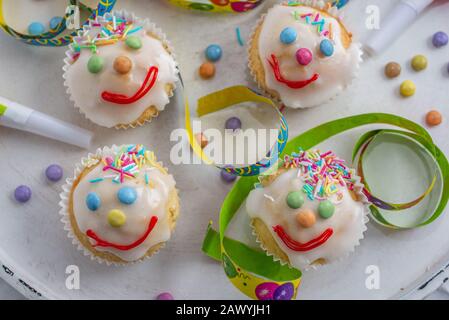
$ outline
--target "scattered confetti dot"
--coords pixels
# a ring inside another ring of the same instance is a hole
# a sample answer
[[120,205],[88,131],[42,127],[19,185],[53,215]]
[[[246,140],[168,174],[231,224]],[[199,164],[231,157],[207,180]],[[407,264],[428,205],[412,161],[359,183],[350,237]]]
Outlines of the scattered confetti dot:
[[403,82],[400,87],[400,91],[401,95],[405,97],[409,97],[414,95],[416,91],[416,85],[411,80],[407,80]]
[[428,62],[427,58],[423,55],[415,55],[417,56],[413,57],[411,64],[413,69],[416,71],[421,71],[427,68]]
[[433,45],[437,48],[439,48],[447,45],[449,41],[449,39],[448,35],[444,32],[440,31],[441,32],[436,32],[433,36],[432,41]]
[[219,45],[213,44],[206,48],[205,54],[207,59],[212,62],[216,62],[220,60],[222,56],[222,49]]
[[21,203],[25,203],[29,201],[32,195],[32,191],[31,191],[30,187],[29,187],[25,185],[21,185],[17,187],[14,192],[14,196],[17,201]]
[[389,78],[395,78],[400,75],[401,71],[401,65],[395,62],[389,62],[385,67],[385,75]]
[[226,172],[228,171],[222,170],[221,171],[221,177],[226,183],[230,183],[234,182],[237,178],[238,177],[233,174]]
[[45,172],[47,179],[53,182],[56,182],[62,179],[63,175],[63,171],[62,167],[56,164],[51,164],[53,165],[48,166]]
[[242,128],[242,123],[240,119],[236,117],[232,117],[228,119],[225,124],[225,129],[227,129],[234,130],[234,131]]
[[156,300],[174,300],[174,297],[172,296],[173,295],[167,292],[166,292],[159,294],[156,298]]
[[433,111],[428,112],[426,116],[426,122],[428,126],[436,126],[442,123],[442,116],[440,112],[436,110],[431,110]]
[[209,79],[213,77],[214,77],[216,70],[214,64],[210,62],[206,62],[202,64],[199,69],[199,75],[204,79]]

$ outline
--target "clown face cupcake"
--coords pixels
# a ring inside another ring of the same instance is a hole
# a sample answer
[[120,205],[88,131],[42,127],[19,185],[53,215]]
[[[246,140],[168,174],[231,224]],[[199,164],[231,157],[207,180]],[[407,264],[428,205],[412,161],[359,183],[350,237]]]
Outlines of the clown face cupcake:
[[178,69],[172,54],[172,49],[163,33],[147,20],[143,20],[125,12],[115,12],[93,20],[75,37],[65,60],[64,73],[65,85],[70,98],[85,116],[93,122],[104,127],[126,128],[139,126],[157,116],[167,105],[174,91],[178,76]]
[[361,60],[361,54],[360,45],[353,43],[351,33],[347,30],[338,17],[338,9],[329,6],[319,5],[317,1],[290,1],[275,6],[260,20],[253,33],[249,49],[249,66],[251,73],[261,89],[274,98],[291,108],[306,108],[319,105],[334,97],[350,84],[358,71]]
[[95,155],[88,155],[76,169],[74,178],[68,180],[61,195],[61,212],[66,229],[69,233],[69,237],[74,239],[74,244],[87,255],[100,262],[122,264],[139,261],[156,253],[171,236],[179,214],[179,201],[174,179],[156,159],[153,153],[147,150],[141,145],[128,145],[126,146],[99,149]]
[[258,240],[266,252],[277,260],[303,270],[313,266],[331,263],[344,257],[350,253],[363,237],[367,220],[367,199],[361,192],[363,187],[353,172],[344,165],[344,161],[338,158],[331,152],[322,153],[318,151],[302,152],[286,158],[283,165],[272,175],[261,178],[260,184],[249,194],[246,204],[247,211],[251,219],[253,228]]

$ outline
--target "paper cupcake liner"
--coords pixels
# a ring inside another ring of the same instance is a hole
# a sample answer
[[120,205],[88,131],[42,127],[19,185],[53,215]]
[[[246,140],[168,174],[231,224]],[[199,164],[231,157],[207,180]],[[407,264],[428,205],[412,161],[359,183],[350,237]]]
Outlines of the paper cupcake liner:
[[[309,266],[300,271],[315,270],[320,267],[326,267],[333,264],[341,261],[345,259],[354,252],[356,247],[360,245],[360,241],[364,238],[364,234],[367,230],[367,226],[366,226],[369,221],[369,217],[370,211],[369,207],[371,204],[366,196],[363,192],[364,186],[359,176],[355,175],[355,171],[353,168],[351,171],[354,182],[354,188],[353,192],[357,195],[358,201],[362,203],[364,207],[363,217],[363,221],[364,225],[360,236],[357,240],[353,247],[344,254],[339,258],[323,265],[319,264],[315,265],[311,264],[313,261],[309,262]],[[271,257],[274,261],[278,262],[282,265],[287,265],[293,268],[288,262],[284,261],[269,251],[263,244],[259,236],[252,223],[251,224],[252,233],[256,240],[256,241],[267,255]],[[270,229],[270,234],[275,237]],[[260,182],[262,177],[259,177]]]
[[[258,79],[254,66],[257,63],[251,59],[251,49],[255,40],[255,36],[258,29],[263,23],[268,12],[275,7],[281,3],[279,3],[268,9],[266,13],[259,18],[252,30],[248,41],[247,54],[248,79],[256,84],[259,90],[263,92],[263,94],[273,100],[279,105],[284,105],[280,95],[274,95],[264,83],[266,79]],[[291,109],[309,109],[334,100],[351,85],[356,78],[358,78],[360,66],[363,61],[362,54],[363,56],[362,46],[360,42],[353,43],[357,49],[359,58],[357,68],[349,82],[336,94],[327,100],[322,102],[322,103],[300,108],[292,108],[286,105],[285,106]],[[317,8],[324,8],[325,4],[324,1],[316,0],[304,0],[302,5]],[[341,23],[343,20],[343,12],[334,6],[326,12],[338,19]],[[263,74],[266,74],[265,69]]]
[[[59,204],[60,208],[59,214],[62,216],[60,220],[64,226],[64,230],[67,231],[67,236],[71,241],[74,246],[86,256],[92,260],[102,264],[118,266],[125,266],[140,263],[156,255],[165,246],[165,242],[161,244],[159,248],[150,255],[146,255],[139,259],[139,260],[127,262],[117,262],[108,260],[96,255],[83,245],[74,232],[70,220],[69,205],[70,195],[74,183],[83,170],[99,163],[100,159],[104,154],[118,150],[122,147],[121,146],[113,145],[110,147],[106,146],[102,148],[98,148],[95,153],[90,153],[85,157],[82,158],[80,163],[77,163],[74,170],[74,174],[72,178],[67,178],[65,183],[62,187],[63,192],[60,193],[60,200]],[[161,161],[156,162],[166,169]]]
[[[173,46],[164,32],[147,18],[143,19],[136,16],[136,15],[125,10],[115,10],[110,13],[106,13],[104,17],[113,16],[122,16],[142,27],[161,41],[163,45],[174,60],[176,65],[177,77],[179,74],[179,68]],[[74,105],[85,118],[94,123],[96,123],[89,119],[78,104],[76,102],[67,83],[67,72],[74,61],[74,57],[76,53],[71,43],[65,54],[63,70],[64,87],[66,87],[66,92],[69,96],[70,100],[74,103]],[[143,120],[137,118],[134,122],[127,124],[121,124],[114,127],[116,129],[125,129],[140,127],[147,123],[151,122],[153,118],[157,118],[162,110],[161,111],[157,110],[155,114],[150,117]],[[84,31],[92,30],[90,25],[85,25],[82,30],[78,31],[78,37],[82,37]],[[168,96],[170,100],[173,96],[176,89],[176,83],[179,79],[172,83],[172,88]],[[149,109],[152,106],[148,106]]]

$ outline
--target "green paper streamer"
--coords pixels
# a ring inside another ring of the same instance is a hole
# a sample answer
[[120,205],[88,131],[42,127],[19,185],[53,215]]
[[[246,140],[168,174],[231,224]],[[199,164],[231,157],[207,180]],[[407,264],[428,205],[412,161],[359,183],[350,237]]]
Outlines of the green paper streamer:
[[[296,281],[298,285],[301,274],[300,270],[295,269],[284,266],[277,262],[260,250],[251,248],[241,242],[223,237],[230,222],[258,180],[257,177],[241,177],[227,195],[222,205],[219,220],[219,233],[209,226],[202,248],[204,253],[216,260],[221,260],[228,275],[233,274],[232,267],[236,265],[248,272],[275,281]],[[431,214],[429,218],[414,227],[418,227],[426,225],[436,220],[442,213],[449,199],[449,164],[443,153],[434,144],[431,137],[426,130],[416,123],[401,117],[390,114],[378,113],[369,113],[335,120],[321,125],[307,131],[288,142],[280,158],[301,148],[307,150],[336,135],[357,127],[372,124],[383,124],[392,125],[408,131],[391,130],[385,129],[370,131],[362,136],[354,147],[353,158],[354,160],[364,144],[377,135],[387,132],[394,132],[411,138],[418,144],[428,150],[435,160],[440,171],[443,184],[442,193],[437,209]],[[376,207],[371,206],[371,215],[375,221],[385,226],[396,229],[402,228],[387,221]],[[237,288],[249,296],[254,297],[230,279]]]

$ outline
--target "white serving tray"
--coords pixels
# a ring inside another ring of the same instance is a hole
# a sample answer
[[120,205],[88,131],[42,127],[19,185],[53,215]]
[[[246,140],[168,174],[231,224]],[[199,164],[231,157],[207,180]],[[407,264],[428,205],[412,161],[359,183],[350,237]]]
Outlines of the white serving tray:
[[[48,184],[43,171],[49,163],[59,163],[64,167],[66,176],[72,175],[73,166],[87,151],[0,127],[0,260],[3,266],[0,275],[29,298],[74,299],[152,299],[161,291],[170,291],[177,299],[245,299],[228,281],[220,265],[204,256],[200,249],[205,230],[210,219],[216,221],[221,202],[230,188],[221,182],[217,169],[205,166],[175,166],[170,163],[170,131],[183,126],[182,92],[178,91],[175,99],[156,121],[137,130],[121,131],[102,129],[90,123],[74,109],[65,92],[62,81],[62,61],[65,49],[37,48],[23,45],[4,34],[0,34],[0,94],[94,131],[96,135],[94,146],[128,143],[142,143],[153,149],[176,177],[182,200],[182,213],[174,237],[160,253],[149,261],[124,268],[109,267],[92,262],[73,247],[59,221],[58,204],[61,183]],[[421,123],[428,108],[437,107],[449,119],[447,95],[449,77],[444,71],[448,61],[448,49],[434,50],[427,40],[437,29],[446,28],[449,3],[443,2],[427,11],[383,56],[365,61],[359,78],[348,90],[333,101],[315,109],[300,111],[286,110],[292,137],[325,121],[366,112],[387,112],[400,115]],[[449,217],[446,213],[436,223],[420,229],[400,232],[390,231],[370,223],[365,238],[354,254],[340,263],[305,274],[299,295],[300,299],[345,298],[354,299],[421,298],[440,285],[447,276],[443,270],[449,260]],[[269,0],[254,12],[241,15],[208,15],[189,12],[168,6],[163,0],[130,1],[120,0],[117,6],[150,18],[164,30],[175,47],[190,100],[218,89],[237,84],[252,84],[247,75],[245,49],[236,43],[235,28],[240,26],[243,38],[247,38],[257,17],[277,1]],[[384,16],[396,1],[359,0],[350,2],[346,9],[348,23],[359,39],[367,36],[365,8],[376,3]],[[202,50],[210,43],[218,43],[223,46],[225,54],[217,66],[216,79],[206,82],[199,79],[195,70],[203,60]],[[351,147],[361,131],[356,130],[323,144],[323,148],[332,147],[343,157],[349,157]],[[16,204],[12,198],[13,189],[20,184],[29,184],[33,190],[33,199],[25,205]],[[417,74],[405,66],[416,53],[425,53],[431,62],[427,71]],[[365,268],[370,265],[377,265],[381,271],[380,290],[367,290]],[[402,77],[395,80],[384,80],[383,67],[389,60],[396,60],[404,65]],[[414,79],[418,88],[417,94],[409,99],[401,99],[397,93],[397,86],[406,78]],[[80,290],[70,290],[65,287],[67,265],[77,265],[80,271]],[[448,126],[444,124],[430,131],[439,147],[449,155]],[[435,280],[420,290],[416,290],[437,272]]]

